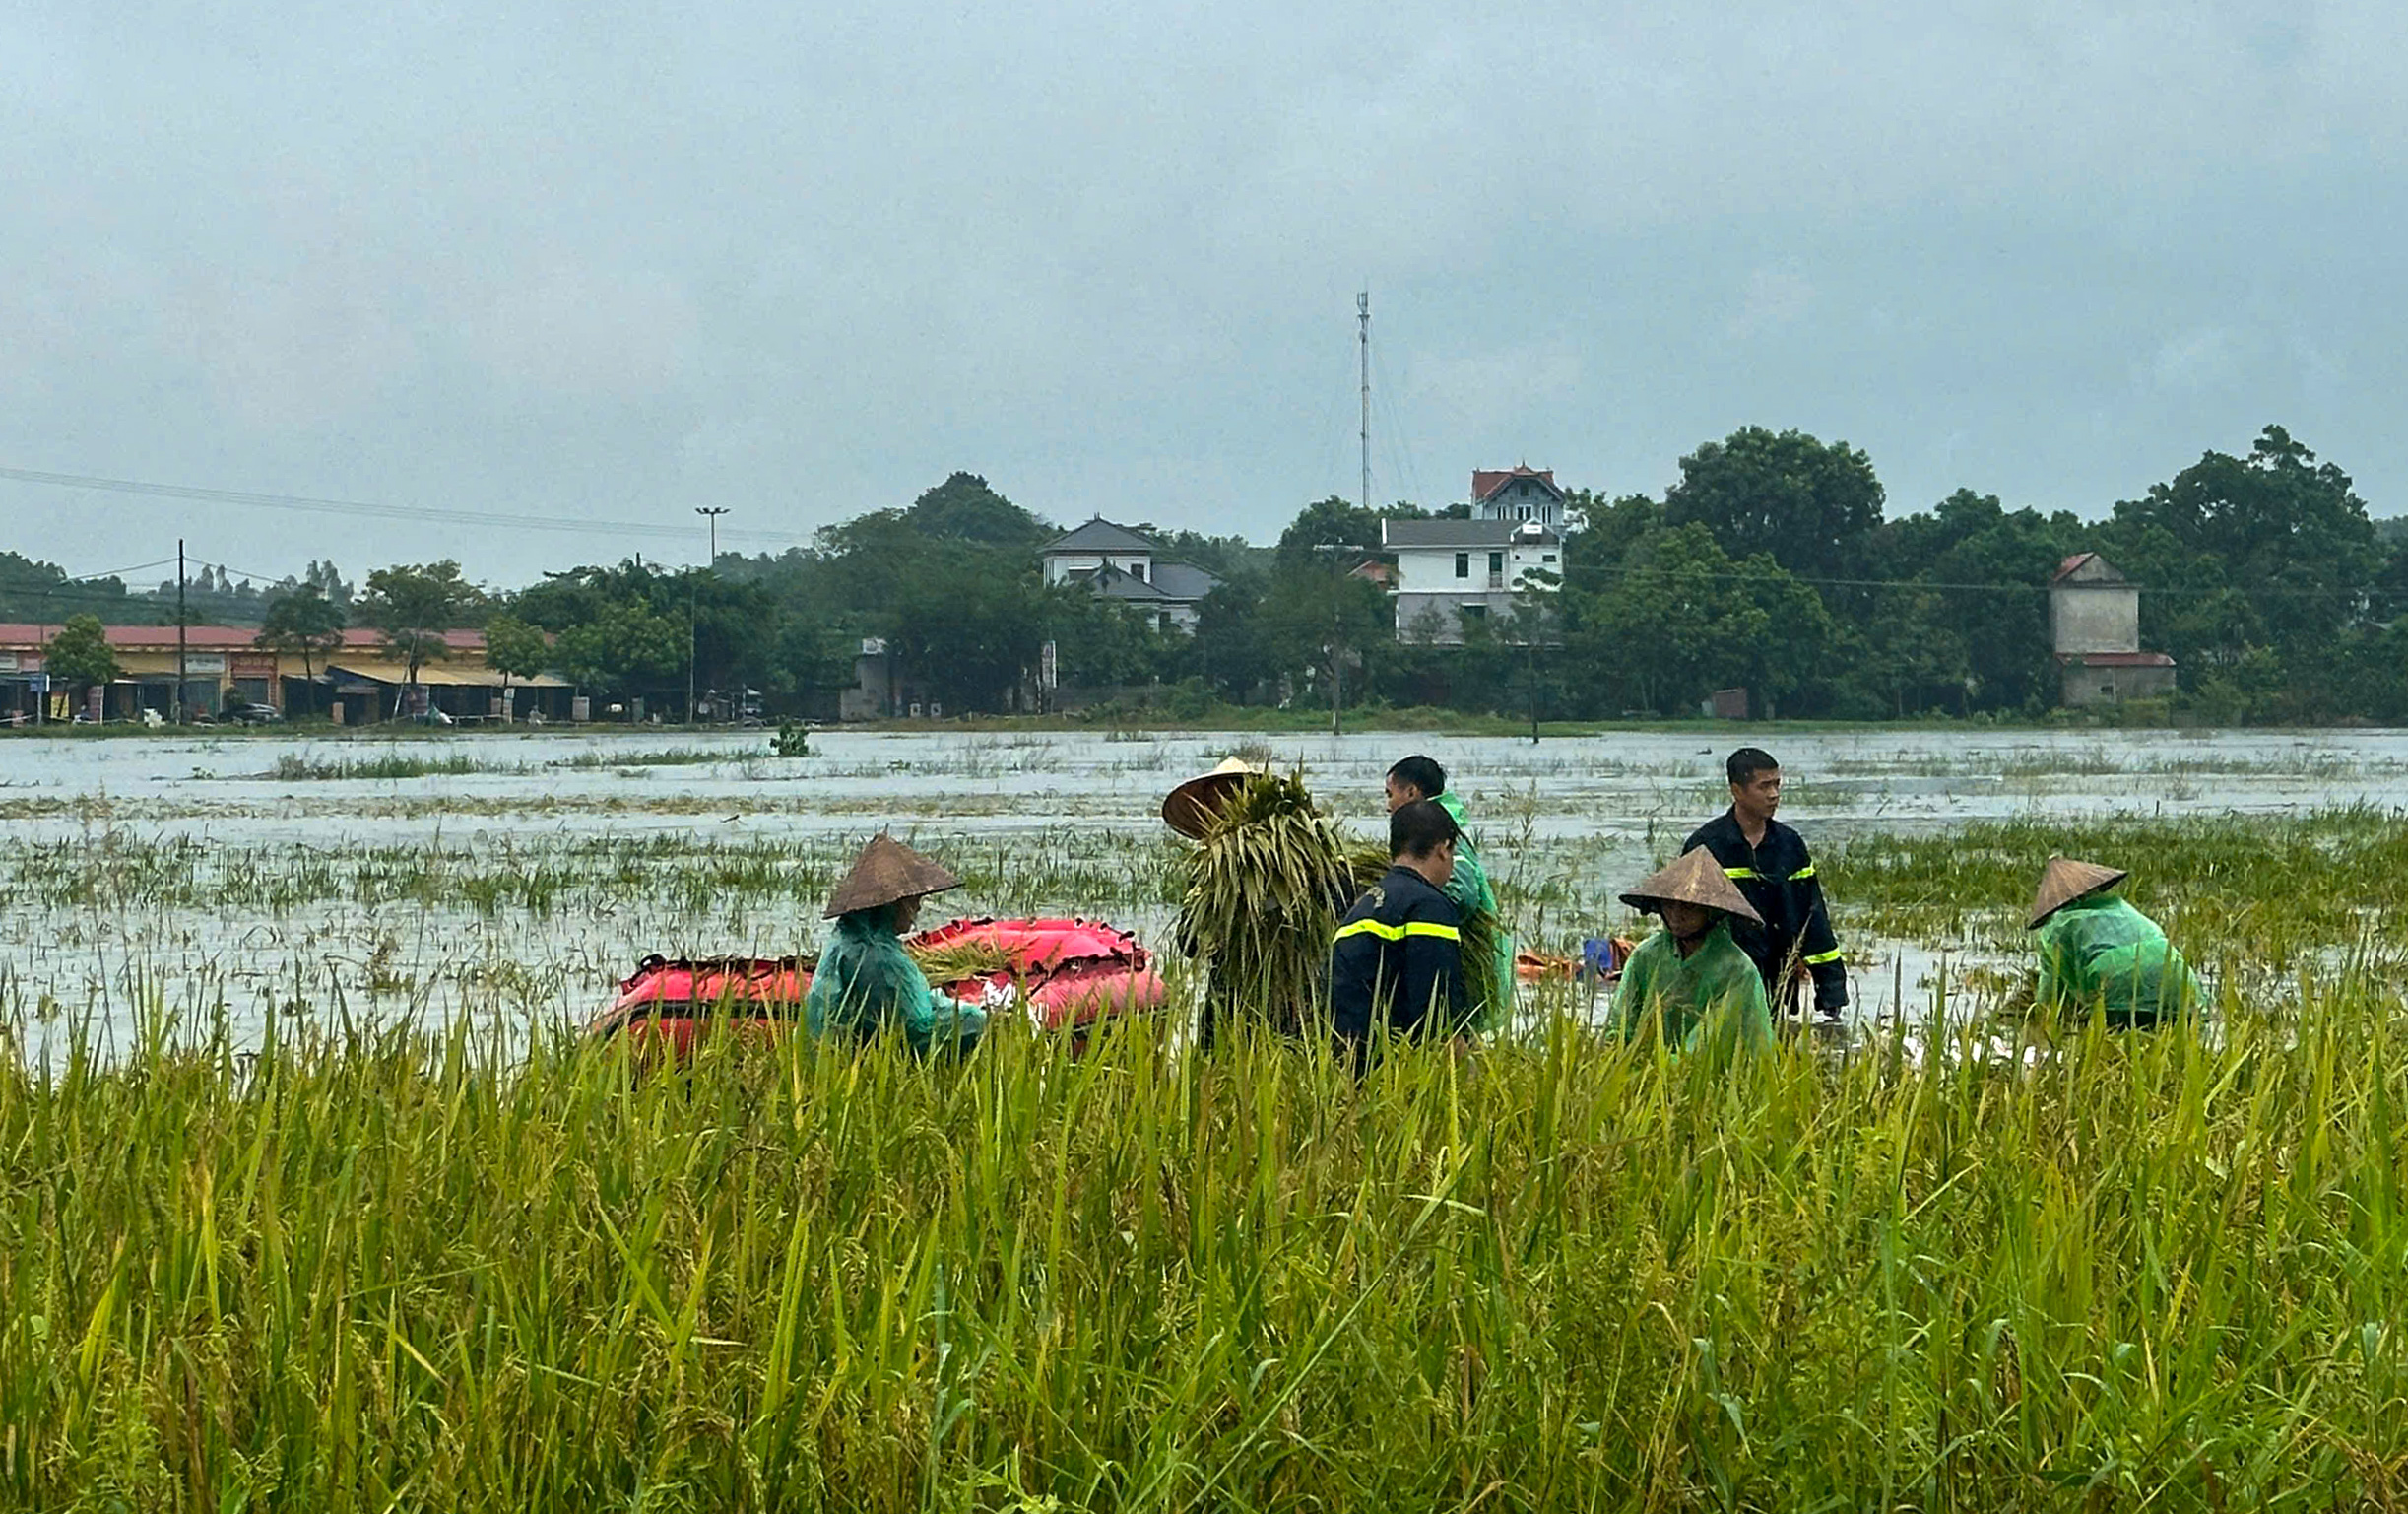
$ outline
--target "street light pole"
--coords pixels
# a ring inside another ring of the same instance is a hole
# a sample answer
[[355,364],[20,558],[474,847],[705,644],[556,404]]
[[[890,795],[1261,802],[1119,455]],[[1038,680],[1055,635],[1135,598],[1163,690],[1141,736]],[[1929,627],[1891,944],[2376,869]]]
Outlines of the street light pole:
[[[689,628],[687,698],[686,713],[688,726],[695,724],[695,675],[698,605],[698,577],[689,581]],[[715,573],[716,556],[716,526],[718,517],[730,512],[730,507],[707,506],[695,508],[695,513],[706,518],[709,526],[709,570]]]
[[731,507],[710,506],[708,507],[695,507],[695,513],[708,518],[710,533],[710,556],[708,564],[715,572],[716,557],[716,526],[718,517],[731,512]]

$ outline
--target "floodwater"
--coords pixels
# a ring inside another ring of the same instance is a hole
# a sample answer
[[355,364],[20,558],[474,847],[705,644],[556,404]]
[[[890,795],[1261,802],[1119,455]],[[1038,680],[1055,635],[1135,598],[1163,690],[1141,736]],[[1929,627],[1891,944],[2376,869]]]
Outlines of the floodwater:
[[[0,738],[0,815],[19,862],[37,852],[102,869],[147,867],[163,849],[302,859],[392,847],[539,868],[549,855],[620,837],[708,848],[815,839],[833,847],[888,825],[942,855],[948,844],[990,850],[1040,834],[1159,868],[1162,793],[1235,751],[1302,772],[1325,809],[1368,835],[1379,825],[1381,774],[1399,756],[1423,751],[1449,765],[1492,873],[1510,881],[1519,860],[1542,856],[1573,898],[1595,901],[1599,919],[1525,921],[1525,935],[1558,951],[1616,923],[1613,889],[1644,873],[1724,802],[1720,760],[1730,738],[1656,731],[1543,740],[1383,733],[1351,737],[823,731],[807,758],[770,757],[766,733],[528,733],[381,740],[269,737]],[[0,1014],[74,1018],[122,1035],[137,1005],[223,1006],[246,1036],[279,1005],[399,1005],[434,1017],[468,1004],[536,1020],[582,1019],[634,960],[654,950],[788,952],[816,938],[815,901],[775,897],[715,908],[649,902],[587,914],[530,915],[423,902],[363,910],[331,897],[269,910],[133,906],[107,911],[10,889],[0,869]],[[1975,730],[1764,733],[1789,778],[1783,817],[1814,838],[1943,827],[1975,819],[2293,812],[2343,804],[2408,806],[2408,731],[1982,733]],[[1928,1005],[1945,951],[1957,968],[1985,961],[1960,944],[1851,938],[1845,898],[1835,902],[1857,974],[1856,1012],[1868,1020]],[[1108,914],[1158,941],[1168,908],[1136,889],[1117,899],[1039,899],[1052,910]],[[457,763],[474,770],[396,778],[325,777],[333,766],[382,758]]]

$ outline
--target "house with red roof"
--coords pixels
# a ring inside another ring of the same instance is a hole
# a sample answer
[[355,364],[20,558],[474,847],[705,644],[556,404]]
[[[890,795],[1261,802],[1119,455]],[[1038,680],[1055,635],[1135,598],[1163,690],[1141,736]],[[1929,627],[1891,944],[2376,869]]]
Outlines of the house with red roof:
[[2083,552],[2064,559],[2050,583],[2050,624],[2054,654],[2060,670],[2060,702],[2069,707],[2089,707],[2170,696],[2177,688],[2177,663],[2169,654],[2141,650],[2139,625],[2140,588],[2096,553]]

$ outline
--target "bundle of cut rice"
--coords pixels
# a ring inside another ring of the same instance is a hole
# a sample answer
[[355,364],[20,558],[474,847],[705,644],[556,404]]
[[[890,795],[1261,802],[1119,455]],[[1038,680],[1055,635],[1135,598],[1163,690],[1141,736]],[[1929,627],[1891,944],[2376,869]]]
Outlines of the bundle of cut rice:
[[944,985],[1009,970],[1009,958],[1001,946],[990,940],[963,939],[927,947],[917,947],[907,942],[904,948],[932,985]]
[[1208,1041],[1218,1022],[1240,1019],[1294,1035],[1319,1024],[1325,1016],[1325,972],[1332,936],[1339,914],[1354,898],[1347,862],[1337,834],[1317,814],[1300,777],[1261,773],[1242,782],[1218,811],[1186,863],[1186,880],[1176,934],[1178,945],[1204,967],[1206,975],[1203,1032]]

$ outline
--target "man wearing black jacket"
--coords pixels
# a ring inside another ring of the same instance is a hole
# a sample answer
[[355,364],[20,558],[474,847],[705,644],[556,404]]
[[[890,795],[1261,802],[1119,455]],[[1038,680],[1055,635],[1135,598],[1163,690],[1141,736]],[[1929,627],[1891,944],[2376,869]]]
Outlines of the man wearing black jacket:
[[1796,1003],[1792,985],[1801,973],[1812,978],[1818,1012],[1835,1020],[1850,998],[1846,970],[1811,857],[1799,833],[1774,820],[1781,796],[1781,771],[1775,758],[1761,749],[1741,748],[1725,761],[1732,808],[1693,832],[1681,850],[1707,847],[1764,920],[1761,928],[1735,921],[1733,937],[1761,971],[1776,1018],[1788,1012]]
[[1380,882],[1358,899],[1334,932],[1331,962],[1331,1000],[1334,1031],[1359,1068],[1368,1062],[1375,1037],[1383,1027],[1396,1036],[1465,1037],[1472,1006],[1464,984],[1460,943],[1460,913],[1441,889],[1453,872],[1458,826],[1444,808],[1429,800],[1414,800],[1391,812],[1392,867]]

